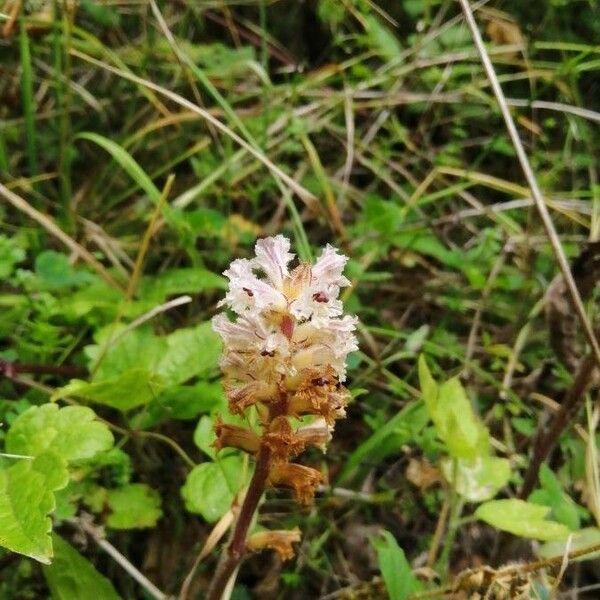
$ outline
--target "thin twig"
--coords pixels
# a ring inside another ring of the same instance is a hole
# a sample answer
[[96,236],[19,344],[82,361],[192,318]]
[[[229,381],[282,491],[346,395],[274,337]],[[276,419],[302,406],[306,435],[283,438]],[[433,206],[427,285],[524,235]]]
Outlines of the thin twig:
[[522,143],[500,84],[489,56],[484,44],[468,0],[459,0],[467,23],[498,104],[511,140],[541,219],[554,252],[555,256],[568,288],[572,302],[586,337],[591,346],[596,363],[600,366],[600,346],[588,317],[576,284],[571,272],[570,267],[537,181]]
[[159,589],[132,564],[128,559],[103,537],[98,529],[88,522],[90,520],[85,517],[73,522],[78,526],[102,549],[108,554],[141,586],[148,592],[148,594],[157,600],[168,600],[169,597]]
[[[213,528],[206,540],[201,550],[197,556],[191,568],[186,577],[179,593],[178,600],[187,600],[192,583],[197,569],[201,563],[212,551],[216,545],[232,524],[234,522],[235,514],[233,505],[221,518]],[[234,500],[234,505],[237,503]],[[242,496],[246,494],[244,492]]]
[[175,298],[153,308],[140,316],[128,324],[121,330],[117,333],[111,341],[110,346],[114,345],[124,336],[128,333],[142,324],[152,319],[156,316],[173,308],[190,303],[192,301],[192,297],[188,295],[184,295]]
[[87,372],[86,368],[68,365],[55,365],[35,364],[7,361],[0,358],[0,375],[4,375],[8,377],[13,377],[19,373],[28,373],[41,375],[46,374],[72,378],[85,376]]
[[[511,565],[506,567],[501,567],[494,571],[496,579],[522,575],[539,571],[543,569],[562,565],[567,561],[571,561],[594,553],[600,550],[600,544],[594,544],[570,552],[566,552],[561,555],[528,563]],[[454,578],[454,583],[440,588],[415,593],[409,596],[409,600],[422,600],[449,595],[455,598],[461,579],[461,575],[477,573],[480,569],[474,569],[461,572]],[[484,566],[482,569],[490,568]]]
[[447,498],[445,499],[442,506],[437,522],[432,541],[428,553],[426,566],[433,569],[437,556],[438,552],[446,526],[449,513],[450,505]]

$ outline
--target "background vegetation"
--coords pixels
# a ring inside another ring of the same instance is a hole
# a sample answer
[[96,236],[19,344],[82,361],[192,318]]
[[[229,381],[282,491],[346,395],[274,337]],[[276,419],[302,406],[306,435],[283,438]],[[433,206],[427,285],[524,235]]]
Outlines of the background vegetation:
[[[121,563],[134,565],[165,594],[177,595],[205,543],[245,480],[249,464],[235,452],[216,457],[210,445],[213,420],[225,407],[216,364],[221,349],[208,323],[225,288],[221,273],[233,257],[249,255],[256,237],[282,232],[292,237],[300,258],[309,259],[328,241],[352,258],[347,269],[354,285],[344,298],[349,312],[359,315],[361,351],[352,356],[349,373],[354,399],[326,456],[309,456],[330,478],[313,507],[300,510],[285,493],[269,493],[259,512],[263,526],[303,529],[295,560],[284,564],[266,552],[250,559],[241,570],[234,598],[383,597],[403,598],[441,588],[454,597],[548,597],[559,590],[597,598],[598,563],[577,562],[558,578],[556,568],[491,571],[506,562],[563,555],[566,533],[573,532],[570,550],[600,542],[600,487],[596,450],[598,411],[594,393],[575,395],[574,425],[566,425],[526,504],[493,504],[518,498],[536,437],[568,397],[585,351],[551,251],[458,4],[449,0],[279,0],[164,0],[3,0],[0,47],[0,257],[1,419],[5,453],[37,457],[32,465],[10,455],[2,459],[0,513],[30,505],[27,488],[50,503],[40,514],[42,545],[32,549],[30,537],[16,551],[47,559],[43,517],[54,503],[54,561],[49,567],[7,550],[0,555],[0,598],[150,598],[151,588],[137,584]],[[592,319],[594,315],[600,211],[600,187],[597,168],[600,83],[600,14],[596,0],[478,1],[477,19]],[[204,555],[189,588],[189,597],[201,597],[215,565],[216,548]],[[52,399],[60,406],[91,406],[105,426],[93,429],[88,411],[23,412]],[[50,481],[55,451],[65,460],[63,485]],[[121,558],[107,555],[99,526]],[[488,565],[473,581],[461,571]]]

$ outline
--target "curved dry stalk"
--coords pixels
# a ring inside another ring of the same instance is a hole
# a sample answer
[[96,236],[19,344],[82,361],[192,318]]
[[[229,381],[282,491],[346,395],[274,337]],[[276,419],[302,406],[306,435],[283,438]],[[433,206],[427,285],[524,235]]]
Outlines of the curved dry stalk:
[[34,208],[25,200],[1,183],[0,184],[0,196],[4,197],[13,207],[27,215],[60,241],[75,254],[79,256],[95,270],[109,284],[119,289],[123,288],[112,276],[100,262],[86,249],[61,230],[51,218]]
[[559,266],[564,278],[574,307],[585,335],[591,347],[596,364],[600,366],[600,347],[592,326],[587,314],[558,235],[526,153],[510,111],[508,104],[483,41],[468,0],[459,0],[468,26],[470,30],[485,71],[491,85],[511,140],[541,219]]
[[105,539],[100,530],[93,525],[89,515],[84,515],[73,523],[79,527],[103,550],[143,588],[150,596],[156,600],[168,600],[168,596],[158,588],[144,575],[116,548]]
[[237,134],[208,111],[191,102],[178,94],[145,79],[106,64],[86,54],[70,48],[70,53],[74,56],[144,87],[154,91],[181,106],[199,115],[242,147],[264,165],[278,179],[282,181],[304,201],[310,204],[318,200],[315,196],[283,171],[266,156]]

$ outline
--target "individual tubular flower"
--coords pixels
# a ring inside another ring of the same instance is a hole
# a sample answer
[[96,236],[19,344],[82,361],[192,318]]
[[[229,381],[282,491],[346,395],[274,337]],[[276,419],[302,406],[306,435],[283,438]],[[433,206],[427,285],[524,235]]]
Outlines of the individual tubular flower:
[[[224,274],[229,280],[229,290],[220,305],[229,308],[231,317],[222,313],[213,318],[213,327],[223,340],[224,349],[220,364],[224,377],[224,387],[232,414],[244,415],[254,407],[262,432],[216,422],[216,448],[235,447],[255,456],[257,461],[256,475],[264,474],[262,486],[290,488],[300,503],[309,504],[324,478],[320,471],[290,461],[309,447],[316,447],[324,451],[332,435],[334,422],[343,417],[350,394],[344,386],[347,354],[358,349],[355,335],[356,317],[344,315],[339,293],[351,283],[342,273],[348,259],[328,244],[313,265],[302,262],[291,268],[290,241],[279,235],[256,241],[255,258],[234,260]],[[288,558],[292,551],[286,532],[265,532],[262,538],[252,537],[248,544],[249,549],[272,547]],[[299,425],[294,424],[305,417],[309,420]]]
[[268,482],[272,487],[283,487],[292,489],[298,502],[305,505],[311,504],[318,486],[324,482],[324,477],[321,472],[313,468],[294,463],[284,462],[273,462],[269,471]]
[[270,549],[275,550],[284,561],[293,558],[294,554],[292,544],[300,542],[301,538],[301,534],[299,528],[295,528],[291,530],[281,530],[261,531],[254,534],[248,539],[246,546],[249,551],[256,552],[265,549]]

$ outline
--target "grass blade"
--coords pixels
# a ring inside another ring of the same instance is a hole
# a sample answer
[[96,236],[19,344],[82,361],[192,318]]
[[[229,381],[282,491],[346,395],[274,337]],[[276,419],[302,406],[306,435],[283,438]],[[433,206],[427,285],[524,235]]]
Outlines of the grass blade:
[[121,146],[117,143],[99,134],[91,132],[84,132],[77,135],[75,139],[84,139],[92,142],[99,146],[111,155],[112,157],[119,165],[149,197],[157,206],[160,201],[161,192],[148,175],[129,153]]
[[26,147],[26,153],[29,172],[29,175],[33,177],[39,173],[36,146],[35,123],[34,117],[35,111],[33,93],[33,77],[29,39],[24,22],[21,18],[19,31],[21,74],[21,82],[23,109],[25,125]]

